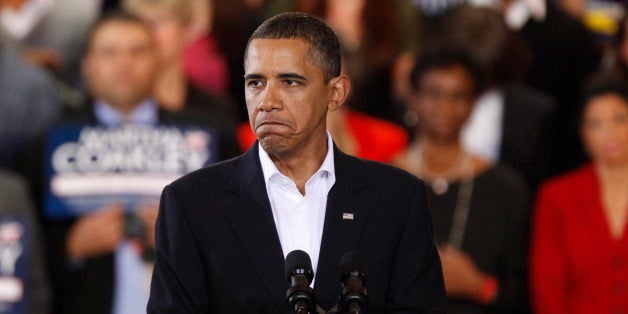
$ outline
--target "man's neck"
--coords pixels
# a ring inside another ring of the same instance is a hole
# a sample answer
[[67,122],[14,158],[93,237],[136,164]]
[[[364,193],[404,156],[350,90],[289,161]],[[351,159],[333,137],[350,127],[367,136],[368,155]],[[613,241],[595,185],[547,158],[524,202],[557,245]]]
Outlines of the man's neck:
[[269,156],[279,171],[284,175],[292,180],[296,185],[301,194],[305,196],[305,185],[310,178],[319,170],[324,161],[328,151],[327,135],[325,134],[324,138],[320,141],[310,144],[311,148],[302,149],[296,150],[297,152],[287,155],[277,155],[269,154]]
[[116,102],[112,102],[104,100],[100,100],[112,109],[116,111],[122,116],[128,116],[132,114],[143,102],[145,100],[136,101],[125,103]]
[[[146,99],[129,106],[114,106],[103,100],[97,100],[94,109],[96,116],[100,123],[110,126],[114,126],[123,123],[131,123],[152,124],[157,122],[158,118],[158,111],[157,106],[151,99]],[[130,108],[126,110],[122,110],[122,108]]]

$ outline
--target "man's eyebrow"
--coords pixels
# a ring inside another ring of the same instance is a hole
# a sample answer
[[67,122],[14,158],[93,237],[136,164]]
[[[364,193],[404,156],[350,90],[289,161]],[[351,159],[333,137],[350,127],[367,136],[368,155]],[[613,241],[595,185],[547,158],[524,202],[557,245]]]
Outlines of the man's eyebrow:
[[[277,75],[278,78],[283,79],[298,79],[303,81],[307,81],[309,80],[305,77],[296,73],[293,73],[290,72],[286,73],[281,73]],[[246,80],[257,80],[265,78],[263,75],[252,73],[254,74],[248,74],[244,76],[245,81]]]
[[244,76],[245,81],[246,80],[256,80],[264,78],[265,77],[259,74],[248,74]]
[[303,81],[307,81],[309,80],[305,77],[296,73],[280,73],[278,76],[278,78],[285,79],[298,79]]

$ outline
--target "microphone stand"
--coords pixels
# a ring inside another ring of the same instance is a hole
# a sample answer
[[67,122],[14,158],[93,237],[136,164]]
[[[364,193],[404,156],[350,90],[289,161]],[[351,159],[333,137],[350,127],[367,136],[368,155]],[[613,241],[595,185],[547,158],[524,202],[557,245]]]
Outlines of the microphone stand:
[[289,307],[299,314],[304,314],[317,313],[315,309],[315,294],[313,289],[306,285],[300,285],[295,281],[299,281],[299,276],[295,276],[293,279],[293,286],[287,290],[287,299]]

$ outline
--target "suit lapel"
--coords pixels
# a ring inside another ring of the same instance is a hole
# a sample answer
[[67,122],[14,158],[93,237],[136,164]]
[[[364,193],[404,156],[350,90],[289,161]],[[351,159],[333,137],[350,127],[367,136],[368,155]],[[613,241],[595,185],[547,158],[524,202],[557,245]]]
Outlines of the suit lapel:
[[[235,170],[227,189],[238,196],[232,210],[225,212],[225,215],[267,291],[272,297],[279,312],[285,312],[287,308],[285,304],[285,295],[288,285],[284,272],[285,262],[268,197],[258,156],[258,147],[256,143],[242,158]],[[362,198],[360,191],[368,183],[362,176],[358,165],[348,156],[334,148],[336,181],[328,196],[323,234],[316,275],[315,288],[318,303],[327,310],[337,303],[340,290],[339,261],[343,253],[358,249],[361,235],[370,213],[370,209]]]
[[258,156],[258,147],[256,143],[251,149],[243,155],[234,172],[227,189],[237,195],[237,200],[230,211],[225,211],[225,215],[241,245],[267,291],[272,298],[279,312],[285,312],[287,309],[284,298],[288,285],[284,272],[284,258],[267,194],[262,171]]
[[351,158],[334,147],[336,181],[328,196],[323,234],[316,275],[315,288],[318,303],[327,310],[337,303],[340,290],[340,284],[339,265],[341,256],[348,251],[357,250],[363,229],[369,217],[370,210],[366,204],[361,198],[360,190],[367,184],[356,164]]

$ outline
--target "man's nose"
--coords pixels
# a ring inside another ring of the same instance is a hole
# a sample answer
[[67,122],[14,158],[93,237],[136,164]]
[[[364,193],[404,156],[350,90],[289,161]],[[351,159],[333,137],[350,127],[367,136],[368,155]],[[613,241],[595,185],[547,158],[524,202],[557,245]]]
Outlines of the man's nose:
[[279,92],[278,87],[275,87],[275,84],[269,83],[263,94],[261,102],[258,109],[262,111],[269,112],[273,110],[279,110],[283,109],[283,102]]

